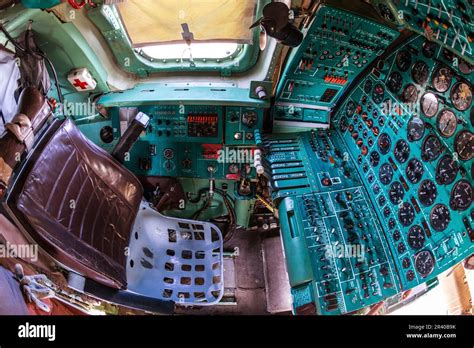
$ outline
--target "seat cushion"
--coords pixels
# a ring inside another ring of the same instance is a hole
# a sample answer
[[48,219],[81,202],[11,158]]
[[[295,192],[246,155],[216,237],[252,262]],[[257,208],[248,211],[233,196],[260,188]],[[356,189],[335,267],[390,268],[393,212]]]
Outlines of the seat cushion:
[[66,120],[55,132],[35,161],[25,178],[22,190],[16,201],[16,208],[28,221],[35,238],[41,240],[40,245],[66,267],[88,276],[89,271],[98,276],[93,276],[97,281],[110,285],[110,281],[123,288],[126,284],[125,268],[126,258],[126,250],[128,246],[132,227],[143,195],[143,189],[137,178],[116,161],[106,152],[85,138],[79,130],[70,120]]

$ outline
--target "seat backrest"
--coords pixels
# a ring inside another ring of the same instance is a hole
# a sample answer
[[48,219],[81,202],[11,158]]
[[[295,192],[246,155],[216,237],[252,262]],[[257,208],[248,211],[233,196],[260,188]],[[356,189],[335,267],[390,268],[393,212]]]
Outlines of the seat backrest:
[[121,288],[126,287],[126,250],[128,246],[132,227],[143,195],[143,189],[137,178],[103,150],[88,140],[70,120],[55,121],[42,140],[33,148],[32,153],[22,167],[8,194],[7,204],[11,217],[49,254],[64,266],[106,285]]

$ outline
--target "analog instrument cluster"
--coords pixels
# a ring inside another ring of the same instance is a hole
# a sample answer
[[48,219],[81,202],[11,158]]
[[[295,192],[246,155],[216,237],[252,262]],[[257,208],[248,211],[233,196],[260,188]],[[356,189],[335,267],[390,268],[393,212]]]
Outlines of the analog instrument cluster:
[[[419,36],[409,40],[377,66],[381,68],[369,75],[350,94],[335,118],[335,125],[348,145],[349,151],[359,165],[358,169],[371,196],[375,211],[383,226],[388,243],[399,268],[401,282],[405,288],[410,288],[431,278],[468,256],[474,250],[474,208],[473,202],[474,140],[474,117],[473,90],[474,74],[471,69],[463,69],[451,52]],[[379,76],[384,76],[384,80],[380,81]]]

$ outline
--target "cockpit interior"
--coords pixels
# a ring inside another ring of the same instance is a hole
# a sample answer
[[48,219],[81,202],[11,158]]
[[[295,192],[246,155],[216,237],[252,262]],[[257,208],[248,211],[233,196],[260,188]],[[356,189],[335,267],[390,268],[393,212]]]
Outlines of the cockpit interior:
[[191,315],[374,315],[410,312],[429,315],[436,309],[442,314],[472,314],[474,293],[474,105],[474,0],[0,0],[0,314],[109,315],[140,314]]

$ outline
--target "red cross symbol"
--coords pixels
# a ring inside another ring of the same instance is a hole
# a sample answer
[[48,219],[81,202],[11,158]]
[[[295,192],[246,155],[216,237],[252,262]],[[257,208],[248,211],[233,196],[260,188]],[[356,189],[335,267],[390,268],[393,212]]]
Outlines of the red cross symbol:
[[83,90],[87,88],[88,84],[87,82],[83,82],[78,79],[75,79],[74,82],[73,86],[83,89]]

